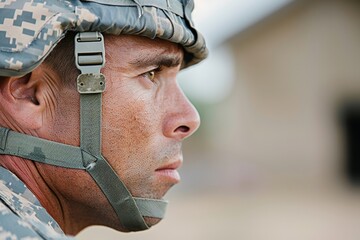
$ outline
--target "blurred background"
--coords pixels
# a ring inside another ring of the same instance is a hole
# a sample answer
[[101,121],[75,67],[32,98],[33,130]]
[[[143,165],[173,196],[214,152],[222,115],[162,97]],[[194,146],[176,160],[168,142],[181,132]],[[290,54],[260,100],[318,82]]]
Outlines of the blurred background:
[[202,119],[202,125],[198,132],[184,143],[184,163],[181,169],[182,182],[167,194],[170,203],[166,217],[160,224],[145,232],[124,234],[102,227],[91,227],[81,232],[77,239],[138,239],[207,240],[230,239],[263,240],[275,239],[280,240],[356,240],[360,239],[360,1],[354,0],[195,0],[194,21],[207,40],[211,55],[206,61],[181,73],[179,81],[187,95],[198,109]]

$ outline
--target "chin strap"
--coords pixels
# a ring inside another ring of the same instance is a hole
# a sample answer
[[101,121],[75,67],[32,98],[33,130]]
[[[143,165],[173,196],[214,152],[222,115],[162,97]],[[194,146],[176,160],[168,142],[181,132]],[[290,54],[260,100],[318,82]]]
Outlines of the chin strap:
[[76,65],[81,70],[81,74],[77,77],[77,85],[80,96],[80,147],[71,146],[15,132],[5,128],[0,128],[0,154],[17,156],[39,162],[67,168],[80,169],[84,169],[90,174],[109,201],[117,215],[123,227],[128,230],[132,231],[136,231],[148,229],[150,227],[144,222],[144,217],[163,218],[165,213],[167,202],[163,200],[140,198],[133,197],[129,191],[113,169],[101,154],[101,125],[102,93],[105,89],[105,76],[99,72],[104,65],[105,61],[104,41],[102,35],[97,32],[84,32],[76,35],[75,40],[75,47]]
[[[11,155],[20,157],[42,163],[68,168],[85,170],[89,172],[106,196],[117,214],[124,228],[133,231],[145,230],[149,228],[144,221],[143,217],[163,218],[166,210],[167,202],[162,200],[140,198],[132,197],[128,190],[108,163],[102,156],[95,156],[81,148],[55,142],[12,131],[6,128],[0,127],[0,155]],[[86,165],[83,163],[91,163]]]

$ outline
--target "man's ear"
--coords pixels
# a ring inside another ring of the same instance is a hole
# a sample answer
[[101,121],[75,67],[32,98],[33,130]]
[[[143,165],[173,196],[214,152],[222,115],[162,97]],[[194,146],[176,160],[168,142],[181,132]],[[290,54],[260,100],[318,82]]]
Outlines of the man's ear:
[[44,107],[40,100],[41,96],[41,78],[37,73],[33,72],[20,77],[10,77],[3,79],[0,85],[0,92],[1,104],[3,109],[3,113],[6,114],[5,118],[9,121],[9,125],[10,124],[25,131],[28,130],[35,130],[41,127]]

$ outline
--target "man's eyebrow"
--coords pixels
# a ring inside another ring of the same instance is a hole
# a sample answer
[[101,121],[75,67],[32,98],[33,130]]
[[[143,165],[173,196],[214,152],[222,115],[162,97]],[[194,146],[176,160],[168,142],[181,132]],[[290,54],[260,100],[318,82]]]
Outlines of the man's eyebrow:
[[182,62],[183,60],[182,55],[178,54],[160,54],[162,55],[152,56],[145,56],[141,55],[132,61],[130,61],[130,65],[131,65],[138,68],[145,68],[151,66],[157,66],[174,67],[179,66]]

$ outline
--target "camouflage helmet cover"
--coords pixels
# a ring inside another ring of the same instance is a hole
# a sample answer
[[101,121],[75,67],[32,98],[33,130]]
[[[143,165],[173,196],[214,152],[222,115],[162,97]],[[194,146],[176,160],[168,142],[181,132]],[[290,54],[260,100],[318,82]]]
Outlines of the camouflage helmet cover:
[[185,51],[185,67],[195,64],[206,58],[208,52],[203,37],[194,27],[191,17],[191,13],[194,7],[193,0],[75,0],[69,1],[59,0],[0,0],[0,76],[14,76],[23,75],[33,70],[41,63],[68,31],[82,32],[89,31],[97,31],[113,35],[126,34],[137,35],[168,40],[182,45]]

